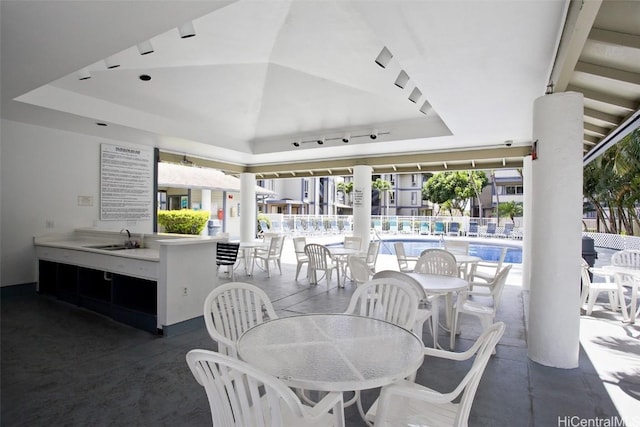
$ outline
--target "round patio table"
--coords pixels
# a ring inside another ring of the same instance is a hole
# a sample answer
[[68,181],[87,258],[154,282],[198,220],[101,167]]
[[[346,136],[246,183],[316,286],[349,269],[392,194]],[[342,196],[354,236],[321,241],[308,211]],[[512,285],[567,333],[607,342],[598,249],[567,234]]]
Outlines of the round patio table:
[[[380,387],[413,374],[423,364],[424,346],[421,340],[409,330],[383,320],[348,314],[308,314],[274,319],[255,326],[242,334],[237,343],[238,354],[241,359],[280,379],[291,387],[307,390],[332,391],[340,392],[365,390]],[[364,417],[360,399],[356,399],[360,413]]]

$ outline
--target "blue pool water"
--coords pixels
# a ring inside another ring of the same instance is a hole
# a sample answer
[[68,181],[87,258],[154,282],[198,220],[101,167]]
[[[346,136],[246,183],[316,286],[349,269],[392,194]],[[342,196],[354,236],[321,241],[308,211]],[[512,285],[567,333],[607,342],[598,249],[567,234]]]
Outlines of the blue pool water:
[[[406,256],[419,256],[424,249],[433,248],[443,248],[443,243],[437,240],[382,240],[379,253],[384,254],[390,254],[395,255],[394,242],[403,242],[405,250]],[[486,261],[498,261],[502,248],[507,245],[496,245],[481,243],[470,242],[469,251],[469,255],[477,256]],[[507,246],[508,248],[505,259],[506,263],[522,263],[522,248],[514,246]]]

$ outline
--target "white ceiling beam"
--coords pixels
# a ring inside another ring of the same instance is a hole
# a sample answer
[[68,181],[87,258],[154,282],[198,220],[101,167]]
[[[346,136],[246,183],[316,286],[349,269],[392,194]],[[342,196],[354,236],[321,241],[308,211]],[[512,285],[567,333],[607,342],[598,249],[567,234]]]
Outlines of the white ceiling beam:
[[627,110],[630,112],[634,111],[636,106],[636,102],[632,100],[594,90],[579,87],[572,85],[567,86],[567,91],[582,92],[585,98],[613,105],[620,108]]
[[630,83],[636,85],[640,85],[640,74],[603,66],[580,61],[577,62],[575,69],[576,72],[581,72],[605,78]]
[[617,45],[635,49],[640,49],[640,35],[624,33],[596,28],[592,28],[588,38],[597,41],[613,45]]
[[622,118],[615,115],[596,110],[589,108],[584,108],[584,116],[592,118],[604,122],[613,126],[617,126],[622,119]]
[[554,85],[553,92],[561,92],[567,90],[568,85],[575,68],[601,5],[603,0],[582,1],[578,0],[570,0],[568,11],[554,63],[549,80],[549,83]]
[[584,129],[594,133],[601,136],[604,136],[609,133],[610,129],[605,128],[588,123],[584,123]]

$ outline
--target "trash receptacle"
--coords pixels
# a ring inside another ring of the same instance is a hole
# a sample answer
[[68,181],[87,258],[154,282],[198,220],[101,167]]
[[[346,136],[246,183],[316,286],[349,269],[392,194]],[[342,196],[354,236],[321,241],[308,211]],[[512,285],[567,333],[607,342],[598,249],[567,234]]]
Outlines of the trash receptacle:
[[[594,241],[595,240],[587,236],[582,236],[582,258],[588,263],[590,267],[593,267],[597,258],[597,253],[595,249]],[[593,278],[591,271],[589,274],[592,280]]]
[[221,225],[219,220],[215,219],[213,220],[209,220],[207,225],[208,229],[208,235],[210,236],[214,236],[221,231]]

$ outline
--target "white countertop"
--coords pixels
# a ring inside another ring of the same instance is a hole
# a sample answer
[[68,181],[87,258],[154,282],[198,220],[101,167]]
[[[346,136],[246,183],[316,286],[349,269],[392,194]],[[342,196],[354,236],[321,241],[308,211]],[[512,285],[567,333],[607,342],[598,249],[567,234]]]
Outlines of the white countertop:
[[71,233],[54,235],[38,236],[34,238],[34,245],[39,246],[73,250],[112,256],[158,262],[160,258],[160,246],[176,246],[210,244],[222,239],[218,237],[157,234],[143,234],[131,233],[131,240],[142,241],[143,247],[138,248],[115,250],[107,250],[94,247],[99,245],[124,244],[127,236],[117,232],[110,231],[81,229]]

